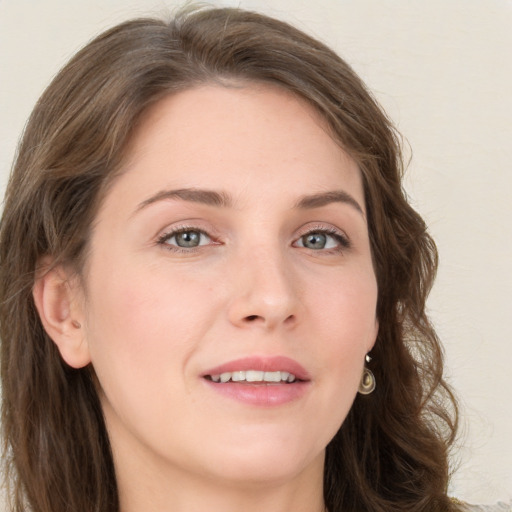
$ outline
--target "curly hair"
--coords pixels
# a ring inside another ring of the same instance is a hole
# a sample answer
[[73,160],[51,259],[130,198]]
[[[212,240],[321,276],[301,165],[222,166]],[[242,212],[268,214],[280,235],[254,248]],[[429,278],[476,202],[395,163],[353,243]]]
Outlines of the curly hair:
[[372,396],[359,395],[340,429],[327,447],[324,477],[324,501],[329,512],[387,511],[428,512],[454,510],[457,506],[446,497],[449,475],[448,452],[456,431],[457,411],[453,395],[443,378],[443,353],[438,339],[424,309],[436,273],[437,251],[421,217],[411,208],[402,187],[403,168],[400,137],[358,76],[341,58],[323,44],[283,22],[241,9],[207,9],[182,10],[171,22],[144,18],[124,23],[100,35],[80,51],[53,80],[34,109],[22,139],[7,190],[0,234],[0,325],[3,402],[2,419],[5,470],[13,510],[41,512],[89,511],[118,512],[119,504],[113,459],[91,367],[76,370],[66,365],[43,328],[35,308],[32,291],[42,257],[50,255],[56,263],[69,265],[79,273],[86,259],[91,225],[112,180],[120,171],[129,141],[142,113],[161,97],[204,83],[262,82],[275,84],[308,101],[327,121],[333,138],[356,160],[363,177],[370,241],[378,285],[378,317],[380,328],[370,366],[379,384]]

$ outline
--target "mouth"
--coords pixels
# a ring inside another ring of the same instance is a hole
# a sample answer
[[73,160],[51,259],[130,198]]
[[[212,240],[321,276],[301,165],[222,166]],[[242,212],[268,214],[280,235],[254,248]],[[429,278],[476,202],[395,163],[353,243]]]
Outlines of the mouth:
[[205,379],[218,383],[236,382],[240,383],[261,384],[271,384],[292,383],[300,380],[293,374],[286,371],[275,371],[267,372],[256,370],[240,370],[232,372],[224,372],[220,374],[209,375],[205,375]]
[[247,404],[261,406],[270,406],[281,405],[298,399],[306,393],[310,383],[310,378],[306,370],[298,362],[286,357],[251,357],[229,362],[208,371],[201,376],[212,389],[224,395]]

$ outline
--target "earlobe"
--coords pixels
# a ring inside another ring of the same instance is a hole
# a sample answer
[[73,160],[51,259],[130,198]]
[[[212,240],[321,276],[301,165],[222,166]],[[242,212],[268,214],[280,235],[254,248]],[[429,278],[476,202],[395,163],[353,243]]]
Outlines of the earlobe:
[[61,267],[50,268],[37,278],[34,285],[33,294],[35,304],[44,329],[57,346],[62,357],[67,364],[75,368],[81,368],[90,363],[89,351],[83,327],[83,308],[81,303],[78,299],[78,288],[77,279],[69,276],[67,272]]

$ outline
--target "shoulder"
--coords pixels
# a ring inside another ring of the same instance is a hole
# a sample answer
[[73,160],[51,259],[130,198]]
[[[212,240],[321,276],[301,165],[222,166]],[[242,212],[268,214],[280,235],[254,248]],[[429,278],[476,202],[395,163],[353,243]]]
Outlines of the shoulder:
[[461,512],[512,512],[512,501],[508,502],[500,502],[494,505],[473,505],[462,502],[454,499],[453,501],[459,505]]

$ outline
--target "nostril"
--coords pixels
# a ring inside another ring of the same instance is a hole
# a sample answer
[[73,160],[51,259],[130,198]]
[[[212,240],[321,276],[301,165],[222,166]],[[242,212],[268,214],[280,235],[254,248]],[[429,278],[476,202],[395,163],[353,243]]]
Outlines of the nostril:
[[295,322],[296,317],[294,316],[296,315],[290,315],[285,319],[285,323],[287,324]]
[[256,321],[259,317],[258,315],[250,315],[246,317],[246,320],[250,322]]

